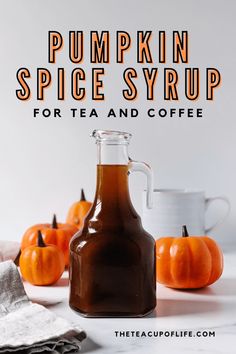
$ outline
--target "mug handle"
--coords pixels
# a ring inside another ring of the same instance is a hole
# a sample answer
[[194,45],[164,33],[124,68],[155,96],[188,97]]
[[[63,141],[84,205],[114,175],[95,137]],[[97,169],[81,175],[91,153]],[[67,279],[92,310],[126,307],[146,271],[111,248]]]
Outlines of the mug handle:
[[210,205],[211,204],[215,202],[213,201],[219,200],[225,203],[227,207],[227,209],[224,215],[217,221],[211,226],[205,230],[206,234],[210,232],[217,226],[223,223],[223,222],[228,216],[230,212],[231,206],[228,198],[224,196],[217,196],[219,197],[206,198],[205,201],[205,209],[207,210]]

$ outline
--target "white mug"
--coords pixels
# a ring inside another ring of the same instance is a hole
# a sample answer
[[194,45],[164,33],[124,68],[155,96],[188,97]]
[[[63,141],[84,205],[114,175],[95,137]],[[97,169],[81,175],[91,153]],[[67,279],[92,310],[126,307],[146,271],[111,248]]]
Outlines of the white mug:
[[[158,238],[162,236],[180,236],[183,224],[187,226],[190,235],[206,235],[215,227],[224,221],[228,215],[230,210],[230,204],[228,199],[222,196],[211,198],[206,198],[204,191],[190,191],[182,189],[155,189],[153,192],[153,208],[149,210],[146,206],[146,191],[143,192],[142,215],[142,220],[144,229],[151,234],[154,238]],[[220,200],[226,204],[227,209],[223,216],[212,226],[206,229],[205,224],[205,213],[210,204],[217,200]]]

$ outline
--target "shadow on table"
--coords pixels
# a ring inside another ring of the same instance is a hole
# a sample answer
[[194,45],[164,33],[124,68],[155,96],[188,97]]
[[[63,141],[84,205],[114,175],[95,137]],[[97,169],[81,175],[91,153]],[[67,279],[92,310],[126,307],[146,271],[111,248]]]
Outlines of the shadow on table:
[[182,299],[178,299],[174,300],[170,299],[157,299],[157,306],[155,310],[147,317],[151,318],[156,317],[182,316],[193,314],[198,314],[218,311],[222,306],[219,302],[211,300],[212,301],[201,301]]
[[93,352],[100,349],[101,347],[100,345],[96,343],[92,340],[90,338],[86,338],[82,343],[81,350],[77,353],[86,353]]
[[65,287],[69,285],[69,278],[61,278],[54,284],[52,285],[55,287]]
[[210,295],[231,296],[236,296],[236,279],[232,278],[224,278],[220,279],[214,285],[198,290],[200,291],[195,293],[199,294]]
[[177,292],[181,291],[185,292],[192,293],[195,295],[205,295],[232,296],[236,296],[236,279],[232,278],[223,278],[218,280],[215,284],[210,285],[210,286],[199,289],[195,289],[191,290],[191,289],[184,290],[172,289]]

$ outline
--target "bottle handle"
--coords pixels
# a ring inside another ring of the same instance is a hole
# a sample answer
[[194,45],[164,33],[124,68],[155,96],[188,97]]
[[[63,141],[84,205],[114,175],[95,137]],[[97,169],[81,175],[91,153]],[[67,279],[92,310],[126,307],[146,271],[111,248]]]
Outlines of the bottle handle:
[[143,162],[141,162],[133,161],[133,160],[129,158],[129,164],[128,162],[129,171],[131,172],[135,172],[135,171],[144,173],[146,175],[147,181],[147,186],[146,201],[146,205],[148,209],[151,209],[153,206],[153,173],[151,167],[147,164]]

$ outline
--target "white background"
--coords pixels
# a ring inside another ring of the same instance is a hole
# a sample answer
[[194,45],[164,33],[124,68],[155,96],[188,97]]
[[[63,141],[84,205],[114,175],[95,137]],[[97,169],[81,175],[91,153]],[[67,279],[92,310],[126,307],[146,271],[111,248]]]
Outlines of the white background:
[[[232,209],[229,219],[212,234],[223,244],[231,244],[235,238],[236,202],[235,134],[236,130],[235,103],[235,66],[236,48],[235,1],[177,1],[173,0],[159,1],[107,1],[72,1],[52,0],[47,2],[26,0],[22,1],[1,1],[0,17],[0,209],[1,239],[20,239],[25,229],[32,224],[49,221],[54,211],[61,221],[65,220],[67,209],[80,195],[80,187],[84,188],[89,199],[93,199],[95,184],[96,147],[93,140],[89,136],[93,129],[117,129],[131,132],[133,136],[129,152],[133,159],[147,161],[154,169],[156,188],[188,188],[205,190],[208,196],[225,195],[230,198]],[[180,76],[180,107],[203,107],[204,119],[159,119],[149,119],[143,112],[149,107],[171,107],[177,104],[163,102],[163,64],[159,64],[154,54],[154,63],[159,69],[154,101],[148,104],[145,98],[146,90],[142,76],[138,80],[139,97],[130,105],[121,98],[121,90],[126,87],[122,81],[122,71],[129,66],[136,67],[140,74],[142,69],[135,62],[135,36],[137,30],[152,30],[154,50],[158,43],[158,30],[166,30],[168,56],[166,66],[174,67],[181,73],[186,65],[173,65],[171,56],[172,30],[189,30],[189,67],[200,67],[201,98],[193,105],[183,97],[184,78]],[[68,30],[83,30],[85,34],[85,59],[83,67],[87,75],[87,99],[80,103],[73,101],[68,95],[63,103],[56,102],[56,83],[54,74],[57,67],[65,67],[68,78],[75,64],[70,63],[68,53]],[[106,75],[104,82],[105,102],[95,103],[91,101],[91,66],[88,61],[89,47],[89,30],[109,30],[111,37],[111,65],[105,65]],[[127,30],[134,38],[134,44],[127,55],[123,66],[114,64],[115,30]],[[15,91],[18,87],[15,76],[17,69],[24,66],[31,70],[32,99],[26,103],[16,99]],[[35,79],[37,67],[45,67],[52,71],[53,84],[46,94],[46,102],[40,104],[35,101],[36,90]],[[205,101],[205,67],[217,67],[222,75],[222,86],[215,91],[214,102]],[[57,64],[48,64],[47,40],[48,30],[57,30],[63,34],[65,41],[64,48],[57,57]],[[109,107],[135,107],[140,109],[140,117],[135,119],[115,118],[105,118]],[[61,107],[64,114],[62,119],[33,119],[32,108],[43,107]],[[132,196],[136,207],[140,211],[142,190],[145,186],[145,178],[134,174],[131,178]],[[70,107],[86,107],[88,112],[91,107],[96,107],[100,114],[99,118],[71,119],[69,112]],[[223,210],[219,204],[211,214],[211,219],[217,218]]]

